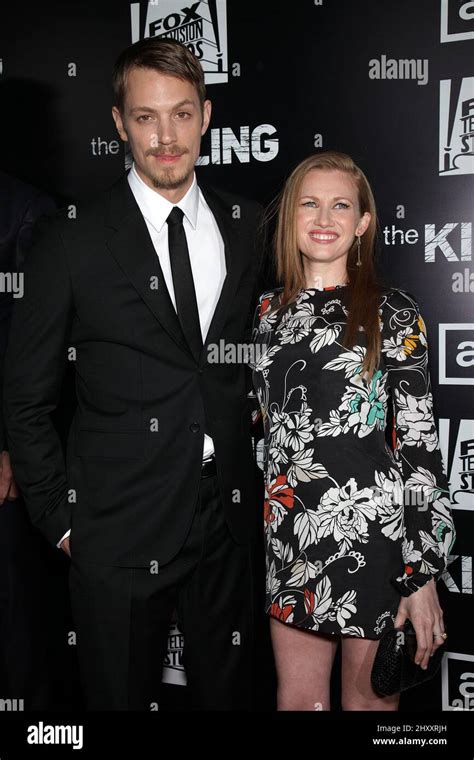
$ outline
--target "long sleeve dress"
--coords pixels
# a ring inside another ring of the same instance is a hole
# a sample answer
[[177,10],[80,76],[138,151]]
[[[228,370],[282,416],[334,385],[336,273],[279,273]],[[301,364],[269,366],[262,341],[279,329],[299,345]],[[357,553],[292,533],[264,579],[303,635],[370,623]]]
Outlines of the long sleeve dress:
[[[393,623],[402,594],[407,596],[443,572],[454,537],[447,478],[444,473],[433,413],[429,374],[426,329],[415,299],[405,291],[392,288],[382,292],[379,315],[382,343],[381,360],[373,377],[368,382],[359,374],[366,349],[365,332],[361,329],[352,350],[341,345],[348,312],[344,304],[342,285],[334,288],[302,290],[294,303],[278,312],[273,309],[278,290],[260,296],[254,332],[253,378],[264,427],[266,612],[283,622],[321,633],[378,639]],[[394,425],[392,446],[387,444],[385,428],[392,408]]]

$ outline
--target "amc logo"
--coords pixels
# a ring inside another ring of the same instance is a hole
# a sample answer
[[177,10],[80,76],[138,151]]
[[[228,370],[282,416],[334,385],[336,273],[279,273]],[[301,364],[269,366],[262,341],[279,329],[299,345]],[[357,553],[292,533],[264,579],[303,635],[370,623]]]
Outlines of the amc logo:
[[440,39],[441,43],[460,41],[474,39],[474,0],[441,0],[441,32]]
[[474,323],[440,323],[439,328],[439,385],[474,385]]
[[443,656],[442,667],[442,707],[443,711],[474,710],[474,655],[470,655],[458,653],[448,652]]

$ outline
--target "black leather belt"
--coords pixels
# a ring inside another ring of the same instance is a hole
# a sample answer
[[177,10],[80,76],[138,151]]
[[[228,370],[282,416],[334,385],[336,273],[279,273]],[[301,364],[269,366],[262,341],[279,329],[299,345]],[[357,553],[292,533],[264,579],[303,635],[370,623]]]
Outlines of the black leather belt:
[[215,458],[214,456],[211,458],[203,461],[202,465],[201,478],[207,478],[216,475],[216,465]]

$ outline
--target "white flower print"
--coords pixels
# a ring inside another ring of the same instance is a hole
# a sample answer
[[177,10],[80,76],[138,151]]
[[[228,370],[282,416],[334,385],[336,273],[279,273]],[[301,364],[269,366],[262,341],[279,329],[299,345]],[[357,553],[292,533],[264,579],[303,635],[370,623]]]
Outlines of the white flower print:
[[341,629],[341,635],[347,635],[352,636],[360,638],[365,638],[365,634],[363,628],[359,626],[349,626],[349,627]]
[[382,533],[387,537],[394,541],[401,539],[404,535],[404,514],[403,491],[403,483],[399,472],[393,468],[390,468],[390,477],[383,472],[375,471],[375,480],[376,484],[374,498],[377,505],[377,510],[382,528]]
[[426,500],[430,502],[432,501],[442,492],[440,488],[437,484],[435,475],[425,468],[418,466],[416,470],[406,481],[406,488],[414,491],[423,492]]
[[314,448],[302,450],[291,455],[290,459],[291,465],[288,470],[287,476],[288,482],[292,487],[296,487],[298,481],[303,482],[308,482],[311,480],[329,476],[326,469],[321,463],[313,462]]
[[377,513],[377,506],[370,488],[357,489],[357,484],[354,478],[350,478],[343,487],[333,487],[324,493],[318,506],[317,515],[319,519],[318,534],[318,540],[331,535],[338,544],[340,553],[344,553],[351,549],[354,541],[367,544],[368,538],[368,521],[375,520]]
[[329,617],[332,621],[336,619],[341,628],[345,628],[347,622],[357,611],[357,607],[355,603],[357,599],[357,595],[355,590],[351,590],[347,592],[335,602],[333,604]]
[[262,344],[260,354],[255,362],[249,362],[249,366],[256,372],[260,372],[271,364],[276,353],[281,350],[280,346],[269,347]]
[[318,531],[320,524],[319,518],[316,512],[310,509],[306,509],[296,515],[294,523],[294,532],[298,539],[298,547],[299,551],[302,551],[312,544],[316,544],[318,541]]
[[404,394],[395,388],[395,401],[398,408],[396,420],[397,428],[403,431],[403,445],[410,446],[419,446],[424,445],[428,451],[432,451],[438,446],[438,440],[433,420],[432,403],[432,398],[431,394],[418,398],[409,394]]
[[315,578],[318,574],[318,568],[312,563],[306,559],[301,559],[294,562],[291,569],[292,571],[290,576],[286,582],[286,586],[301,586],[306,584],[310,578]]
[[325,576],[316,584],[314,592],[307,591],[305,595],[305,604],[307,613],[311,613],[312,620],[314,624],[314,629],[318,630],[321,623],[323,623],[328,617],[332,602],[332,586],[329,578]]
[[310,331],[310,327],[298,326],[293,327],[286,327],[280,330],[279,331],[279,340],[282,345],[289,343],[293,344],[297,343],[309,335]]
[[365,347],[355,345],[352,350],[340,353],[338,357],[330,361],[323,365],[323,369],[327,369],[335,371],[344,370],[346,379],[347,378],[351,377],[359,371],[362,365],[366,351]]
[[276,411],[272,413],[270,428],[269,431],[272,437],[272,445],[275,445],[275,441],[278,445],[285,446],[285,441],[287,437],[290,420],[290,415],[285,412]]
[[405,564],[417,562],[422,559],[422,552],[419,550],[414,548],[414,540],[405,540],[402,545],[402,553]]
[[293,552],[292,548],[290,544],[285,544],[279,539],[273,538],[271,542],[272,551],[274,555],[284,563],[288,563],[292,562],[293,558]]
[[332,344],[338,337],[341,331],[341,324],[337,324],[333,325],[330,325],[320,329],[313,329],[313,337],[310,343],[310,350],[314,353],[318,351],[325,346]]
[[311,410],[307,410],[302,413],[293,413],[288,415],[289,419],[286,423],[286,435],[284,441],[284,445],[296,451],[300,451],[304,450],[305,444],[309,443],[313,438],[313,426],[310,421],[310,416]]
[[389,358],[395,358],[399,361],[405,361],[407,357],[407,352],[404,340],[411,332],[411,328],[407,327],[402,330],[398,331],[396,335],[384,340],[382,350]]

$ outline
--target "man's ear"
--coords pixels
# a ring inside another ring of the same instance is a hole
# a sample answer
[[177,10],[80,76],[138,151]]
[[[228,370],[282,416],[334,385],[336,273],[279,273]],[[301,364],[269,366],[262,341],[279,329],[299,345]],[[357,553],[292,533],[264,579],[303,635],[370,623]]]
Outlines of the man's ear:
[[124,126],[121,114],[119,109],[115,105],[112,108],[112,116],[114,120],[118,133],[120,137],[124,142],[128,142],[128,136]]
[[210,122],[212,110],[212,104],[210,100],[205,100],[203,104],[203,115],[201,132],[201,136],[203,136],[207,130]]

